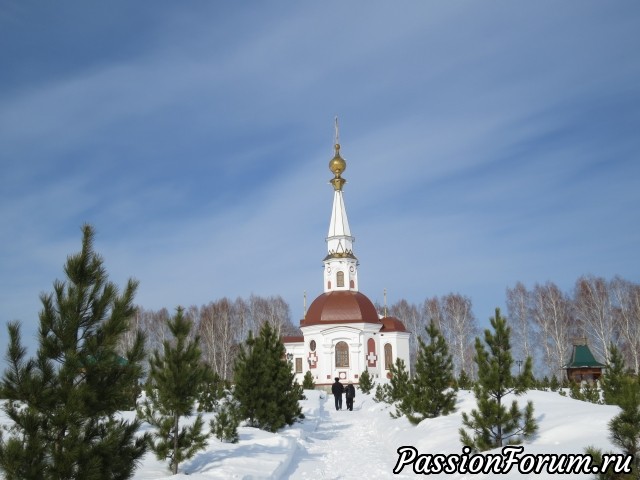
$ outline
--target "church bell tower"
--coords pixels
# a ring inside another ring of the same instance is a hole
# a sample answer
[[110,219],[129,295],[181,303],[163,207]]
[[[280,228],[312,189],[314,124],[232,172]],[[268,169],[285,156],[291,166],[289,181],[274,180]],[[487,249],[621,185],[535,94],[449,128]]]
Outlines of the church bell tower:
[[355,240],[350,231],[343,195],[343,187],[346,182],[342,175],[346,167],[346,161],[340,156],[340,147],[337,117],[335,123],[335,151],[334,156],[329,163],[329,169],[335,175],[330,181],[334,189],[333,205],[328,235],[326,239],[328,252],[324,260],[324,292],[343,291],[358,292],[358,261],[353,252],[353,244]]

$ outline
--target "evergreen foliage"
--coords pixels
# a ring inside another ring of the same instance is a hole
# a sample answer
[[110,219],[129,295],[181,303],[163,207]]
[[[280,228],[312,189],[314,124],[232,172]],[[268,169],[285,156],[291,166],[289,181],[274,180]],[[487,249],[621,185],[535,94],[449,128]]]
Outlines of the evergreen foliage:
[[601,400],[600,390],[596,382],[585,382],[582,386],[581,394],[584,400],[591,403],[600,404],[602,403]]
[[611,438],[614,444],[621,448],[624,454],[629,455],[635,455],[636,474],[640,474],[639,466],[640,468],[640,385],[637,379],[629,376],[625,377],[621,386],[621,392],[618,398],[621,409],[621,413],[612,419],[609,425],[611,433]]
[[389,385],[380,383],[376,385],[376,389],[373,395],[373,401],[380,403],[391,403],[391,399],[389,396]]
[[240,422],[239,411],[239,405],[237,401],[233,396],[230,391],[225,391],[224,396],[216,401],[213,411],[216,415],[210,422],[210,428],[214,435],[221,441],[231,443],[236,443],[239,441],[238,428]]
[[363,393],[368,394],[372,391],[375,383],[373,381],[371,376],[366,368],[360,375],[359,380],[359,388]]
[[[390,365],[389,372],[390,383],[377,384],[374,396],[374,401],[392,404],[399,402],[407,395],[410,381],[408,372],[405,363],[401,358],[397,358],[395,363]],[[393,418],[397,418],[405,413],[400,410],[401,406],[398,404],[396,407],[396,413],[389,413]]]
[[409,390],[410,380],[409,373],[406,367],[406,365],[403,359],[397,356],[395,363],[391,364],[389,369],[390,379],[388,386],[389,397],[392,403],[400,401],[407,396]]
[[550,389],[550,385],[551,383],[549,377],[545,375],[542,380],[538,382],[538,388],[543,391],[546,391]]
[[236,362],[234,372],[235,384],[234,395],[239,403],[239,412],[242,418],[247,420],[250,426],[273,432],[304,417],[298,400],[303,396],[302,387],[296,383],[291,364],[285,357],[285,347],[269,322],[265,322],[256,338],[251,332],[249,337],[241,347]]
[[595,382],[591,382],[587,381],[581,382],[572,381],[569,386],[569,396],[574,399],[591,403],[600,404],[601,403],[601,397],[600,390]]
[[412,424],[417,424],[426,418],[432,418],[450,413],[455,410],[456,392],[453,386],[455,382],[452,357],[449,352],[446,340],[432,321],[426,329],[429,339],[428,345],[418,336],[419,346],[416,361],[415,374],[408,386],[406,395],[400,401],[398,411],[404,413]]
[[225,397],[226,391],[230,389],[230,385],[228,381],[223,380],[221,376],[216,372],[209,368],[206,369],[206,374],[208,378],[203,381],[198,392],[198,403],[197,412],[212,412],[216,409],[217,402]]
[[388,403],[388,404],[392,403],[389,393],[389,386],[386,384],[378,384],[376,387],[373,399],[375,402],[382,403]]
[[303,380],[302,388],[310,390],[315,389],[315,384],[313,376],[310,370],[308,370],[305,374]]
[[460,429],[461,442],[475,451],[483,451],[509,444],[516,444],[532,436],[537,431],[537,425],[533,416],[533,403],[529,402],[522,412],[515,399],[508,410],[504,400],[506,396],[512,393],[516,395],[524,393],[532,381],[532,362],[530,356],[526,361],[520,375],[514,377],[511,372],[513,365],[510,342],[510,331],[505,318],[501,317],[500,310],[496,308],[495,315],[490,321],[494,331],[485,330],[484,337],[487,350],[479,338],[476,338],[476,361],[478,368],[478,381],[474,388],[474,392],[478,408],[471,411],[470,415],[462,413],[463,426],[471,430],[471,435],[464,428]]
[[[632,472],[627,474],[614,474],[610,472],[601,473],[596,476],[599,480],[636,480],[640,478],[640,384],[637,378],[629,375],[622,378],[617,399],[622,411],[609,422],[610,438],[613,444],[619,447],[623,455],[634,457],[631,463]],[[602,452],[590,446],[586,451],[594,457],[594,464],[602,465]]]
[[191,322],[184,317],[184,310],[179,306],[174,316],[169,320],[168,325],[172,338],[163,342],[162,352],[155,350],[150,361],[150,370],[145,402],[138,410],[138,416],[155,428],[153,439],[148,442],[159,460],[169,459],[169,467],[173,474],[177,474],[180,462],[192,457],[206,446],[207,435],[203,434],[204,423],[201,413],[197,415],[194,422],[190,425],[180,428],[180,417],[192,416],[196,401],[203,385],[212,378],[207,366],[202,363],[198,337],[190,340]]
[[470,390],[473,386],[473,382],[471,378],[469,377],[464,369],[462,369],[458,378],[456,382],[458,389],[466,390]]
[[610,344],[610,358],[604,375],[600,376],[600,384],[602,391],[602,395],[604,403],[610,405],[620,405],[622,389],[626,376],[624,360],[620,351],[615,344]]
[[121,295],[115,284],[109,282],[102,258],[93,250],[94,230],[90,225],[83,225],[82,251],[68,257],[64,268],[66,281],[54,281],[54,293],[41,295],[42,309],[39,315],[39,345],[35,358],[26,359],[26,350],[21,341],[19,323],[10,323],[8,327],[10,340],[7,356],[9,366],[2,379],[2,390],[7,400],[3,409],[14,424],[9,437],[0,440],[0,467],[6,479],[126,479],[131,477],[146,448],[146,437],[135,435],[141,423],[116,420],[115,412],[131,402],[131,395],[141,378],[144,353],[144,338],[139,332],[132,347],[120,358],[117,353],[118,342],[129,329],[129,323],[135,312],[133,302],[137,282],[130,279]]
[[581,389],[581,382],[571,381],[569,387],[569,397],[577,400],[581,400],[584,401],[584,397],[583,397]]
[[559,390],[561,386],[560,383],[555,375],[552,375],[550,380],[549,383],[549,387],[550,391],[555,392]]
[[396,408],[395,413],[390,412],[391,418],[398,418],[406,413],[405,407],[407,406],[402,403],[408,397],[411,381],[404,360],[399,357],[397,357],[395,362],[389,367],[390,380],[388,384],[384,385],[386,392],[388,403],[395,404]]

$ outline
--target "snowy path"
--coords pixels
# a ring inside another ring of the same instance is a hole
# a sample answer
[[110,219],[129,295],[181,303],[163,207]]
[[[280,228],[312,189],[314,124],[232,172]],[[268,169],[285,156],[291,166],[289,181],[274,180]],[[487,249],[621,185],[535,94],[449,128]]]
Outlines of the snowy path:
[[[369,414],[368,408],[372,403],[371,398],[356,397],[353,411],[346,411],[344,401],[342,411],[335,411],[333,395],[327,395],[326,400],[322,401],[318,425],[315,431],[311,432],[303,439],[299,440],[302,451],[298,456],[296,464],[292,464],[287,477],[292,480],[323,479],[384,478],[393,477],[392,470],[397,460],[396,447],[388,445],[375,427]],[[411,478],[403,475],[398,475],[394,478]]]

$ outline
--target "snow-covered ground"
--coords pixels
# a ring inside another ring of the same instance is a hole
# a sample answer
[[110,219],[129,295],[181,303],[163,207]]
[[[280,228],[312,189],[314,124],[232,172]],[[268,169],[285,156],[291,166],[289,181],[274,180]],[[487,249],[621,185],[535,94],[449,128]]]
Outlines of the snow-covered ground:
[[[135,475],[134,479],[189,479],[194,480],[225,479],[352,479],[413,478],[417,476],[409,465],[395,476],[392,471],[398,459],[397,448],[404,446],[414,446],[420,454],[462,454],[458,431],[461,426],[461,412],[470,410],[476,405],[473,395],[466,391],[459,392],[457,411],[449,416],[424,421],[417,426],[412,426],[405,418],[391,419],[388,406],[374,402],[371,396],[358,393],[353,411],[335,411],[332,396],[318,391],[305,391],[307,399],[302,402],[305,420],[274,434],[247,427],[240,427],[240,443],[226,444],[211,438],[208,448],[180,466],[181,474],[170,476],[166,463],[157,461],[151,453],[147,454]],[[582,454],[587,446],[592,445],[607,450],[614,450],[608,438],[607,422],[619,411],[618,407],[597,405],[566,398],[552,392],[532,391],[518,398],[522,406],[527,399],[534,402],[539,431],[535,438],[524,445],[524,454]],[[554,475],[544,474],[520,474],[514,469],[508,474],[451,474],[429,475],[429,478],[456,480],[500,478],[508,479],[545,478],[590,479],[593,475],[581,474]],[[134,414],[126,411],[125,416]]]

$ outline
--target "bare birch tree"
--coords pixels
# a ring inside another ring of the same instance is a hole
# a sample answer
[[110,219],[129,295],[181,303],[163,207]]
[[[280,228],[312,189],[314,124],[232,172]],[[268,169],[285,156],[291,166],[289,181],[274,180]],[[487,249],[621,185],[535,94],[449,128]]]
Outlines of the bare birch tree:
[[139,324],[142,330],[146,335],[147,340],[146,349],[149,352],[162,348],[163,342],[170,337],[170,332],[168,328],[168,321],[170,317],[169,311],[165,308],[163,308],[157,311],[148,310],[138,307],[138,313],[137,315]]
[[441,300],[445,324],[448,324],[453,341],[450,345],[450,350],[454,358],[455,370],[456,377],[460,374],[461,370],[473,375],[475,368],[473,360],[474,344],[475,338],[479,331],[475,317],[472,311],[472,303],[470,298],[457,293],[444,296]]
[[514,350],[520,353],[524,359],[531,357],[536,365],[536,353],[533,340],[534,332],[530,312],[530,294],[521,282],[517,282],[514,288],[506,288],[507,322],[512,330],[512,334]]
[[234,357],[233,353],[236,346],[237,332],[240,322],[235,317],[234,304],[226,297],[214,302],[212,302],[200,308],[199,334],[202,344],[202,349],[205,360],[222,379],[230,379],[232,375],[232,368]]
[[424,299],[422,310],[423,310],[423,316],[427,324],[433,321],[436,326],[440,331],[449,345],[452,343],[451,332],[447,330],[443,320],[443,314],[440,300],[436,297]]
[[568,296],[561,291],[554,283],[548,282],[543,285],[536,284],[531,293],[531,316],[538,329],[538,343],[542,348],[544,356],[544,362],[548,369],[549,374],[561,379],[562,367],[568,362],[571,344],[571,339],[576,333],[572,316],[571,302]]
[[457,293],[439,297],[427,298],[423,304],[423,316],[426,322],[433,321],[446,340],[453,358],[455,375],[458,376],[463,369],[470,376],[475,377],[475,365],[473,361],[474,341],[478,331],[476,319],[472,311],[472,304],[470,298]]
[[279,296],[272,296],[268,298],[260,297],[252,294],[249,299],[249,310],[252,321],[252,330],[255,332],[259,331],[265,322],[269,322],[279,336],[299,332],[291,323],[289,305]]
[[612,296],[616,305],[617,319],[616,324],[617,324],[621,342],[620,349],[623,353],[626,361],[626,365],[633,369],[635,373],[640,373],[640,285],[627,281],[617,276],[610,282],[611,292]]
[[417,337],[423,334],[425,325],[421,313],[415,304],[411,304],[404,299],[401,299],[389,308],[389,315],[397,318],[402,321],[405,327],[411,334],[409,343],[410,353],[410,371],[414,371],[415,364],[418,348],[418,344]]
[[576,283],[574,293],[574,305],[577,319],[581,325],[583,334],[590,340],[590,345],[594,351],[605,363],[609,363],[609,345],[617,340],[615,333],[615,316],[607,282],[604,278],[591,276],[581,276]]

